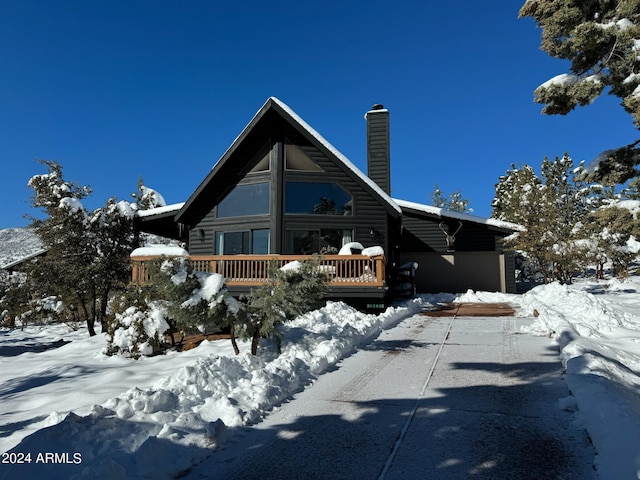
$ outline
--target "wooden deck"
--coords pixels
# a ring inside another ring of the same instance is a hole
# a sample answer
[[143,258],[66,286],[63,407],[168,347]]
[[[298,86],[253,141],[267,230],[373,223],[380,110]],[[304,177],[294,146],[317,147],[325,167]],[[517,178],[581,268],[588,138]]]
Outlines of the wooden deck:
[[492,317],[513,316],[516,310],[510,305],[506,303],[476,303],[466,302],[464,303],[447,303],[436,309],[424,312],[422,315],[434,317]]
[[[221,274],[225,279],[226,286],[237,287],[248,287],[260,285],[268,279],[268,266],[270,261],[275,259],[281,266],[294,261],[302,261],[310,257],[302,255],[219,255],[215,256],[193,256],[187,257],[192,263],[196,271]],[[381,255],[373,257],[362,255],[323,255],[320,261],[320,268],[328,273],[330,287],[365,287],[382,288],[386,287],[385,276],[385,257]],[[132,265],[132,283],[144,284],[149,282],[149,275],[146,267],[146,263],[162,257],[131,257]]]

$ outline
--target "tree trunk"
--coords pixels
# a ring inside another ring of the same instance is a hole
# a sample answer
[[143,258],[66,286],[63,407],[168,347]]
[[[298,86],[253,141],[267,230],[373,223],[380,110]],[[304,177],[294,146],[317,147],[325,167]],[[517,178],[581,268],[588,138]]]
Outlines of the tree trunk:
[[[97,310],[98,304],[97,294],[94,287],[93,289],[92,287],[91,296],[91,312],[90,312],[92,320],[92,323],[95,327],[95,323],[98,316],[98,308]],[[95,329],[94,331],[94,336],[95,334]]]
[[110,289],[106,288],[102,293],[100,303],[100,309],[99,318],[102,332],[107,332],[107,320],[106,322],[107,315],[107,311]]
[[599,262],[597,265],[596,272],[596,278],[599,279],[604,279],[604,264],[603,262]]
[[239,355],[240,352],[237,344],[235,332],[235,326],[231,324],[230,329],[230,336],[231,342],[235,355]]
[[77,294],[78,300],[83,312],[85,317],[88,330],[90,336],[96,336],[95,327],[95,319],[89,310],[86,304],[85,298],[81,294]]
[[260,339],[260,330],[257,326],[253,334],[251,346],[251,354],[253,355],[257,355],[257,351]]
[[86,318],[86,322],[89,334],[91,337],[96,335],[95,328],[95,321],[91,316],[87,316]]

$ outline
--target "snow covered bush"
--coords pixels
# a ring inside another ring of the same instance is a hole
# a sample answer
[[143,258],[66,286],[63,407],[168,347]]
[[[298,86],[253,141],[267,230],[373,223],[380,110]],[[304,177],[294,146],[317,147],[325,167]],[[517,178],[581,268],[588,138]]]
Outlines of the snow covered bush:
[[640,238],[640,222],[637,217],[640,202],[629,200],[601,208],[592,213],[590,224],[594,230],[594,242],[605,258],[611,262],[614,275],[620,278],[625,278],[628,273],[629,266],[639,253],[637,238]]
[[135,358],[142,356],[149,356],[162,350],[166,342],[164,335],[169,328],[166,318],[166,311],[159,303],[149,303],[146,308],[131,306],[121,313],[116,313],[114,320],[109,324],[106,353],[111,355],[118,354]]
[[68,309],[59,297],[52,295],[37,297],[27,283],[25,275],[18,273],[13,273],[0,282],[0,324],[12,328],[18,323],[24,328],[28,323],[42,323],[46,324],[58,322],[72,322],[76,320],[74,313]]
[[177,257],[153,262],[149,269],[152,283],[158,298],[166,301],[168,316],[175,321],[177,329],[184,332],[197,331],[218,330],[227,326],[227,313],[235,313],[240,307],[237,301],[229,295],[224,287],[224,279],[221,275],[195,271],[190,260],[183,257]]
[[0,282],[0,325],[11,328],[15,327],[17,318],[28,309],[29,294],[24,284],[25,280],[24,275],[14,273],[6,276]]
[[[172,331],[179,332],[184,334],[197,332],[206,333],[219,331],[228,329],[232,330],[241,306],[239,302],[228,294],[224,286],[224,279],[221,275],[194,271],[193,265],[189,259],[182,257],[165,258],[150,262],[148,269],[150,274],[151,282],[147,295],[155,300],[163,302],[166,309],[168,322]],[[232,334],[232,342],[236,351],[235,339]]]

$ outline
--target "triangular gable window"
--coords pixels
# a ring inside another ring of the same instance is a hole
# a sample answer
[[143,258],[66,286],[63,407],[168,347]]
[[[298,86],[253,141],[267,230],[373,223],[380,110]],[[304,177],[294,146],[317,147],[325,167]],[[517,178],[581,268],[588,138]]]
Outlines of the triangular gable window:
[[307,171],[322,172],[325,171],[316,163],[297,145],[286,143],[285,150],[285,168],[288,170]]
[[250,169],[249,173],[265,172],[270,170],[270,156],[271,152],[270,143],[264,146],[254,158],[252,162],[257,160],[257,163]]

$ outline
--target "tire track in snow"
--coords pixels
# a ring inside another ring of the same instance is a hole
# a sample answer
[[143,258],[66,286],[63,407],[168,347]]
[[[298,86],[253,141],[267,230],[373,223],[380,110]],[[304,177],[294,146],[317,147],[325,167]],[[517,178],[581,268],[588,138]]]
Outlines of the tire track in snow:
[[457,309],[456,312],[452,317],[447,329],[441,342],[426,379],[410,413],[407,418],[391,452],[383,468],[377,478],[377,480],[384,480],[385,477],[393,462],[411,424],[417,411],[419,404],[425,393],[440,358],[443,349],[448,339],[454,322],[457,316]]
[[519,357],[518,343],[516,337],[517,333],[515,319],[514,317],[503,317],[502,322],[502,341],[503,345],[501,358],[503,364],[511,363],[512,362]]
[[368,349],[371,350],[377,349],[385,351],[386,353],[371,363],[344,388],[335,397],[332,401],[341,402],[351,402],[354,397],[373,381],[375,374],[382,370],[400,354],[405,353],[405,346],[411,345],[425,329],[428,322],[424,321],[410,329],[406,338],[400,341],[390,341],[386,342],[379,339],[373,342]]

